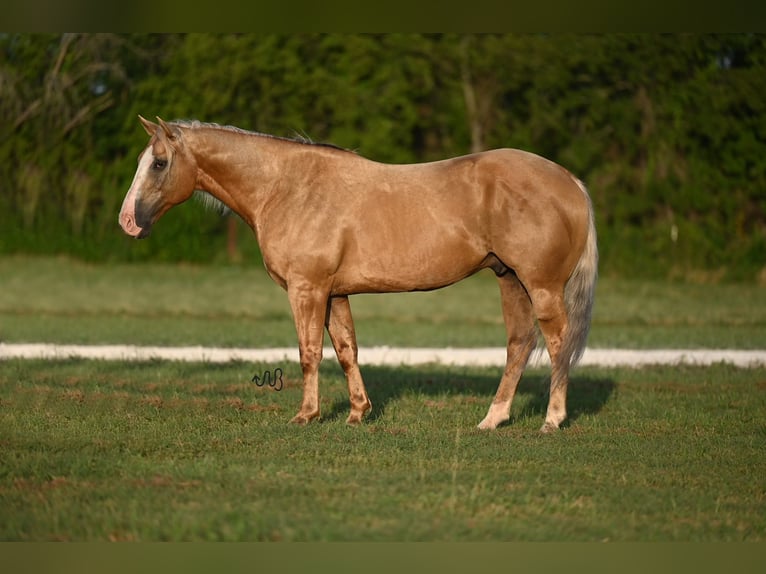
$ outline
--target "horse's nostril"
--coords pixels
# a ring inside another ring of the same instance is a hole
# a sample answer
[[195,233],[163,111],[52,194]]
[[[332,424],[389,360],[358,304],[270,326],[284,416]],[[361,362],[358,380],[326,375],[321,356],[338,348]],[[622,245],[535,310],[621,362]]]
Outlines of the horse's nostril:
[[140,235],[144,230],[136,224],[135,218],[133,214],[126,213],[122,213],[119,217],[119,223],[125,233],[131,236],[136,237]]

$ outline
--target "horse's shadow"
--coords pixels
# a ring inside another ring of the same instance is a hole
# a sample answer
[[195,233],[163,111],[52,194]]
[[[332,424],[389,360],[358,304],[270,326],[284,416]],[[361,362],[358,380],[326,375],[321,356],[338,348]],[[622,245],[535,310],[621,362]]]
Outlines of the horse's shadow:
[[[389,404],[406,395],[437,396],[465,396],[474,399],[486,399],[486,409],[490,405],[500,381],[502,369],[468,373],[456,368],[437,365],[410,367],[367,366],[362,368],[365,386],[374,408],[366,417],[366,422],[373,423],[384,418]],[[562,427],[570,425],[581,416],[599,413],[613,393],[616,386],[614,380],[585,373],[574,373],[570,380],[567,398],[567,418]],[[531,417],[544,418],[548,403],[550,378],[549,373],[535,371],[524,374],[517,389],[516,398],[526,395],[522,409],[513,408],[510,422]],[[347,417],[349,410],[348,398],[335,400],[330,409],[323,417],[328,421]],[[487,412],[482,411],[480,418]]]

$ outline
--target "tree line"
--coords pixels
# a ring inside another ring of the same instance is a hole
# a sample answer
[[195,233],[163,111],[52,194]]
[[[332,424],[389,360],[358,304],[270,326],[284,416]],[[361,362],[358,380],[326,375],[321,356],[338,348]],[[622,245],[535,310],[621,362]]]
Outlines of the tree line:
[[427,161],[497,147],[520,147],[558,161],[588,184],[596,211],[603,273],[627,276],[684,277],[694,274],[748,280],[766,271],[766,36],[755,34],[612,34],[596,35],[486,34],[2,34],[0,42],[0,253],[62,253],[95,261],[258,261],[257,246],[239,220],[222,218],[191,202],[169,212],[148,241],[136,242],[123,237],[115,218],[147,139],[136,118],[199,119],[282,136],[302,136],[352,149],[374,160],[392,162]]

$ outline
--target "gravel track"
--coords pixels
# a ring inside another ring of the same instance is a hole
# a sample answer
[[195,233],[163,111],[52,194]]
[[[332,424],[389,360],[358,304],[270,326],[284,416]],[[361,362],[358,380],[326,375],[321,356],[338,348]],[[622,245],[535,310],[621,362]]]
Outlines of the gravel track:
[[[298,361],[298,348],[280,348],[258,349],[190,347],[167,347],[120,345],[98,345],[14,344],[0,343],[0,360],[13,358],[46,359],[80,358],[122,361],[144,361],[151,360],[196,361],[216,363],[236,361],[260,362]],[[708,365],[718,363],[729,363],[739,367],[766,366],[766,350],[715,350],[711,349],[685,350],[662,349],[654,350],[586,349],[580,364],[587,366],[617,366],[638,367],[655,364],[668,365]],[[461,366],[503,366],[505,362],[505,348],[414,348],[368,347],[359,349],[359,362],[363,365],[417,365],[430,363]],[[546,352],[535,352],[529,364],[538,366],[550,364]],[[330,348],[325,348],[323,356],[334,359],[334,351]]]

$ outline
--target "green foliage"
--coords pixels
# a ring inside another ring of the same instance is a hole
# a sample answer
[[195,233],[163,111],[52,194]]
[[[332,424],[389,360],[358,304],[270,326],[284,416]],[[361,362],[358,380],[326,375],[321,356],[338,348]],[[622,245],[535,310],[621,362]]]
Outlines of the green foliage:
[[[754,34],[680,35],[236,34],[4,34],[0,38],[0,252],[65,253],[93,260],[225,261],[230,223],[192,203],[170,211],[149,241],[135,242],[122,237],[115,218],[135,169],[135,158],[147,141],[135,115],[201,119],[279,135],[301,135],[351,148],[372,159],[393,162],[426,161],[493,147],[521,147],[563,164],[587,183],[596,205],[603,273],[630,276],[687,276],[700,270],[717,277],[752,278],[766,268],[766,105],[766,36]],[[239,254],[258,261],[257,249],[241,222],[234,224]]]

